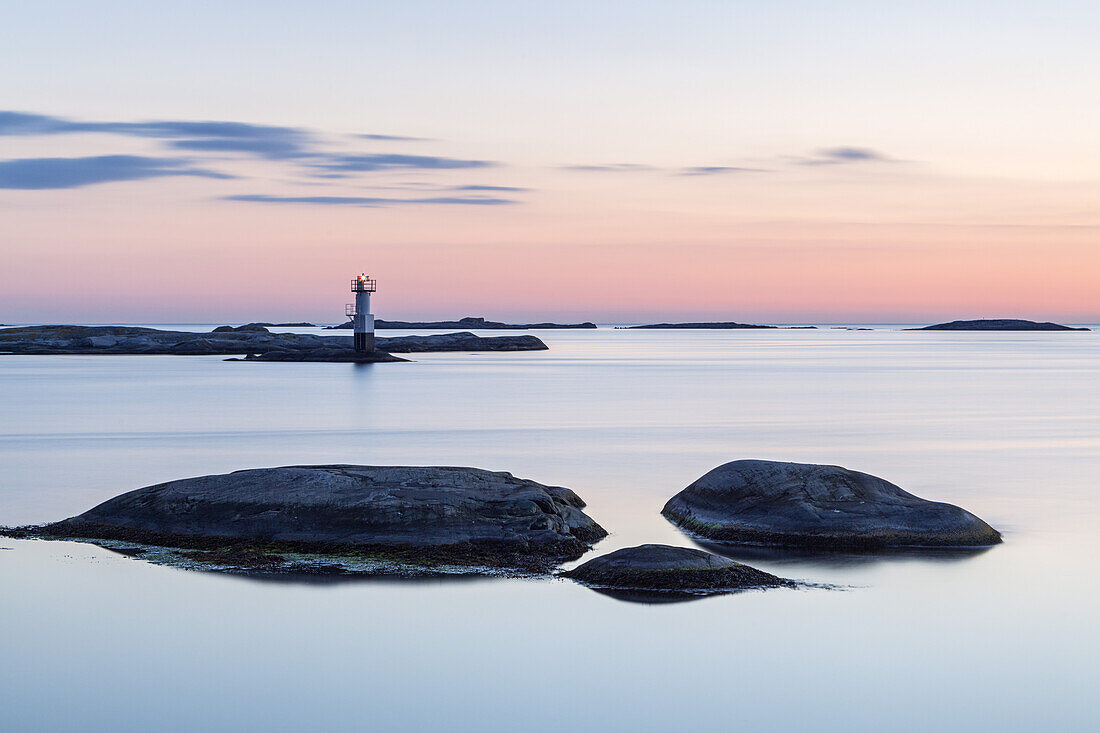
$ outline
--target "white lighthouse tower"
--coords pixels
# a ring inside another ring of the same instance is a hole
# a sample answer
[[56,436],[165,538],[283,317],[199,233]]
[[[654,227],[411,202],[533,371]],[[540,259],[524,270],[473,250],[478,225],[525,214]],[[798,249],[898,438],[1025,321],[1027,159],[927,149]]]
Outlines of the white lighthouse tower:
[[346,305],[346,315],[352,317],[354,337],[354,348],[356,352],[370,353],[374,351],[375,343],[375,332],[374,317],[370,310],[370,296],[376,289],[376,281],[363,272],[351,281],[351,290],[355,296],[355,303]]

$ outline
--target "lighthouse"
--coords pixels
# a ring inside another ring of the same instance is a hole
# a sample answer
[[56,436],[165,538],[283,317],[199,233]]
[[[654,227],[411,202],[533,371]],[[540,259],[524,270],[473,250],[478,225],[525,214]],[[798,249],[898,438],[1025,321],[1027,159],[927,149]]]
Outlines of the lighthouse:
[[370,353],[374,351],[375,342],[374,325],[374,317],[370,310],[370,296],[376,289],[376,281],[363,272],[351,281],[351,290],[355,297],[355,302],[346,306],[346,315],[352,318],[354,338],[354,348],[356,352]]

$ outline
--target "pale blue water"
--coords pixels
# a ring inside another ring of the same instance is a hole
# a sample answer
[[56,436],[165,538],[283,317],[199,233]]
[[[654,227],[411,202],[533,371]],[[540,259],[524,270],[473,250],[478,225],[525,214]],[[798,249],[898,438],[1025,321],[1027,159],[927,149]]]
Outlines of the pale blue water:
[[922,496],[962,504],[1005,532],[1005,544],[975,556],[749,560],[762,569],[850,589],[754,592],[677,604],[647,605],[619,601],[567,582],[510,580],[311,583],[268,582],[154,566],[84,544],[0,541],[0,729],[17,731],[374,730],[396,731],[639,730],[775,731],[1096,730],[1100,719],[1093,697],[1100,667],[1100,586],[1095,569],[1100,539],[1100,333],[935,333],[819,331],[635,332],[605,330],[541,332],[550,352],[418,355],[414,364],[225,363],[216,357],[0,357],[0,525],[68,517],[124,490],[170,479],[258,466],[328,462],[475,465],[571,487],[589,502],[589,513],[613,533],[592,554],[644,542],[691,543],[657,513],[665,500],[702,473],[728,460],[750,457],[836,463],[882,476]]

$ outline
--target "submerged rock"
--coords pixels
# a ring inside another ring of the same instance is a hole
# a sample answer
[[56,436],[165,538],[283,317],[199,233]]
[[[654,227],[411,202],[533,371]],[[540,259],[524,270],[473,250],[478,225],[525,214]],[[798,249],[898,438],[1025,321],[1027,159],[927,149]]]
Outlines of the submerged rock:
[[717,542],[830,549],[857,548],[986,546],[1001,542],[1000,534],[981,519],[957,506],[921,499],[880,478],[836,466],[741,459],[713,469],[672,498],[661,511],[664,516],[684,530]]
[[623,549],[593,559],[562,575],[597,588],[631,591],[668,591],[686,593],[708,593],[767,587],[794,586],[793,582],[723,557],[700,550],[654,544],[647,544]]
[[36,529],[39,536],[118,540],[220,553],[224,561],[227,542],[233,548],[228,556],[245,558],[236,565],[255,566],[254,555],[309,552],[366,556],[421,568],[441,564],[544,572],[561,561],[577,558],[607,532],[582,511],[586,504],[571,490],[476,468],[330,465],[255,469],[168,482],[125,493],[71,519]]

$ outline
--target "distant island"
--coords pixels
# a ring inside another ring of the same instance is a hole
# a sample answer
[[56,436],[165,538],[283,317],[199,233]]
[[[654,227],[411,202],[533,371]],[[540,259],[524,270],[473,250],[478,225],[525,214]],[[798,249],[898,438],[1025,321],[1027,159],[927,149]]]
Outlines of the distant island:
[[622,327],[626,329],[774,329],[778,326],[746,324],[734,322],[699,322],[697,323],[666,323],[643,325],[630,326]]
[[[522,324],[511,324],[487,320],[480,317],[465,317],[455,321],[418,322],[410,321],[388,321],[381,319],[375,319],[375,329],[455,329],[508,330],[587,329],[597,329],[596,324],[589,322],[574,324],[560,324],[547,322]],[[338,329],[352,329],[352,321],[340,325],[324,327],[329,330]]]
[[260,322],[254,322],[244,325],[249,326],[272,327],[316,327],[316,324],[308,322],[292,322],[282,323]]
[[55,325],[18,327],[0,331],[0,354],[84,354],[127,355],[152,354],[241,356],[249,360],[315,362],[369,362],[402,361],[391,353],[459,351],[516,351],[547,350],[545,343],[532,335],[484,337],[467,332],[376,339],[376,351],[372,353],[355,352],[351,337],[272,333],[265,327],[252,324],[238,327],[220,326],[209,332],[180,332],[140,327]]
[[1072,327],[1050,322],[1037,322],[1020,319],[981,319],[977,320],[960,320],[906,330],[953,330],[976,331],[1089,331],[1090,329],[1082,327]]

